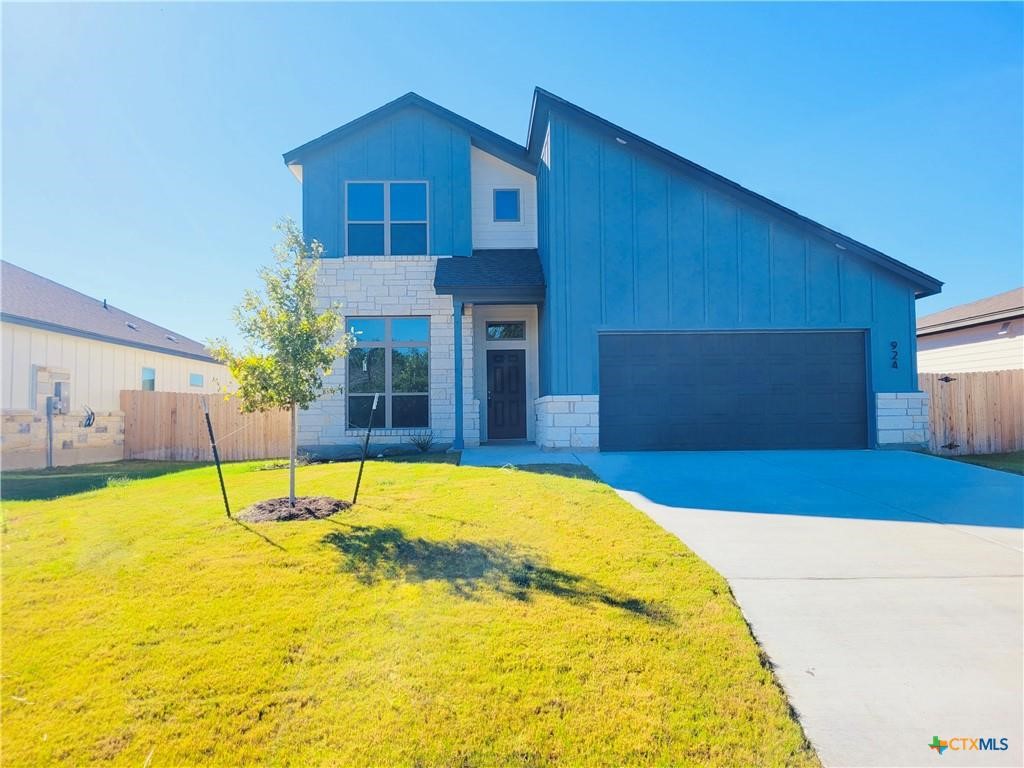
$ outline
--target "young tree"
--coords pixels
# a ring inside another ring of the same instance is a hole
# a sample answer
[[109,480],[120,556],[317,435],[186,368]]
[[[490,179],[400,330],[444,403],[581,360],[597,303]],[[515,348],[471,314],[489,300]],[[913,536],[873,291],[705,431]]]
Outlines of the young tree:
[[281,233],[281,242],[274,247],[275,265],[260,268],[259,275],[264,285],[261,292],[247,290],[241,304],[234,309],[234,320],[239,331],[246,341],[245,349],[236,351],[223,339],[212,340],[210,345],[213,356],[227,365],[237,384],[243,412],[263,411],[279,408],[289,408],[291,419],[289,500],[292,506],[295,502],[296,416],[298,408],[306,409],[321,395],[335,392],[338,388],[325,385],[324,379],[338,358],[345,357],[354,344],[354,337],[343,332],[343,319],[335,302],[320,312],[316,298],[316,274],[323,251],[322,245],[315,240],[307,244],[294,220],[285,217],[275,228]]

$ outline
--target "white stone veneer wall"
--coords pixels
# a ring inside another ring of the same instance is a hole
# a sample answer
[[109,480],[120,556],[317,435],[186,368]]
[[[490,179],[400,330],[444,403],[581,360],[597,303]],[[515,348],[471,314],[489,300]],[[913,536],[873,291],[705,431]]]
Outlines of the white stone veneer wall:
[[913,446],[917,447],[929,443],[929,395],[922,392],[911,392],[907,393],[876,393],[876,417],[877,441],[880,447]]
[[[437,257],[349,257],[342,259],[323,259],[318,272],[318,296],[322,307],[333,301],[342,303],[341,312],[348,317],[403,316],[430,316],[430,391],[429,396],[430,428],[437,443],[450,443],[454,438],[455,427],[454,388],[454,327],[452,297],[435,294],[433,280]],[[329,384],[343,387],[342,391],[322,399],[298,416],[298,445],[307,449],[361,444],[365,429],[348,429],[346,407],[346,361],[340,359],[328,379]],[[473,336],[472,309],[467,305],[462,321],[464,439],[467,446],[479,445],[479,402],[473,399]],[[409,444],[409,436],[425,433],[426,428],[373,430],[371,445]]]
[[537,445],[542,448],[599,448],[599,397],[595,395],[561,395],[540,397],[535,400],[536,426],[535,435]]

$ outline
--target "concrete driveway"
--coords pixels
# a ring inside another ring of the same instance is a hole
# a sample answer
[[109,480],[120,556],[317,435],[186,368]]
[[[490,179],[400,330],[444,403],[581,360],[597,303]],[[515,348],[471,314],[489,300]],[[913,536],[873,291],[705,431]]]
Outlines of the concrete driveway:
[[[1024,514],[1024,478],[933,457],[903,452],[811,452],[631,453],[576,454],[626,499],[677,536],[726,577],[822,760],[829,766],[1022,765],[1024,614],[1022,518]],[[972,744],[949,739],[1008,738],[1007,751],[956,750]],[[954,746],[942,755],[928,746],[935,735]]]

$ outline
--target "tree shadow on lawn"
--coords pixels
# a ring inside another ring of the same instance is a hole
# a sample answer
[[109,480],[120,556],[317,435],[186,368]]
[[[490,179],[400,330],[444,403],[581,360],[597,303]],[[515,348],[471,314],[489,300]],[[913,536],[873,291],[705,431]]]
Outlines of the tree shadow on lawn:
[[332,532],[322,538],[321,543],[334,547],[342,556],[341,570],[353,574],[363,584],[373,584],[383,580],[426,581],[444,581],[454,594],[465,599],[477,599],[481,589],[487,588],[512,599],[528,602],[534,593],[546,593],[578,604],[599,603],[663,624],[673,624],[671,613],[662,605],[621,594],[580,575],[550,567],[538,558],[505,543],[481,543],[463,540],[439,541],[407,537],[398,527],[350,526],[347,532]]

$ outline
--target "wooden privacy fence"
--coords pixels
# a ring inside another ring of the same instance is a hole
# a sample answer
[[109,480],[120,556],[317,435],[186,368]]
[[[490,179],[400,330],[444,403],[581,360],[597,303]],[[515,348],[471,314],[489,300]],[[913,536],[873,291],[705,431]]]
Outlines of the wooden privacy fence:
[[1001,371],[940,374],[919,374],[919,388],[930,395],[930,449],[935,453],[949,455],[970,455],[1024,450],[1024,370],[1006,370]]
[[289,416],[288,411],[242,414],[237,399],[225,400],[223,395],[122,390],[120,394],[120,405],[125,417],[124,459],[143,459],[213,461],[202,401],[207,398],[221,460],[228,461],[283,457],[289,454]]

